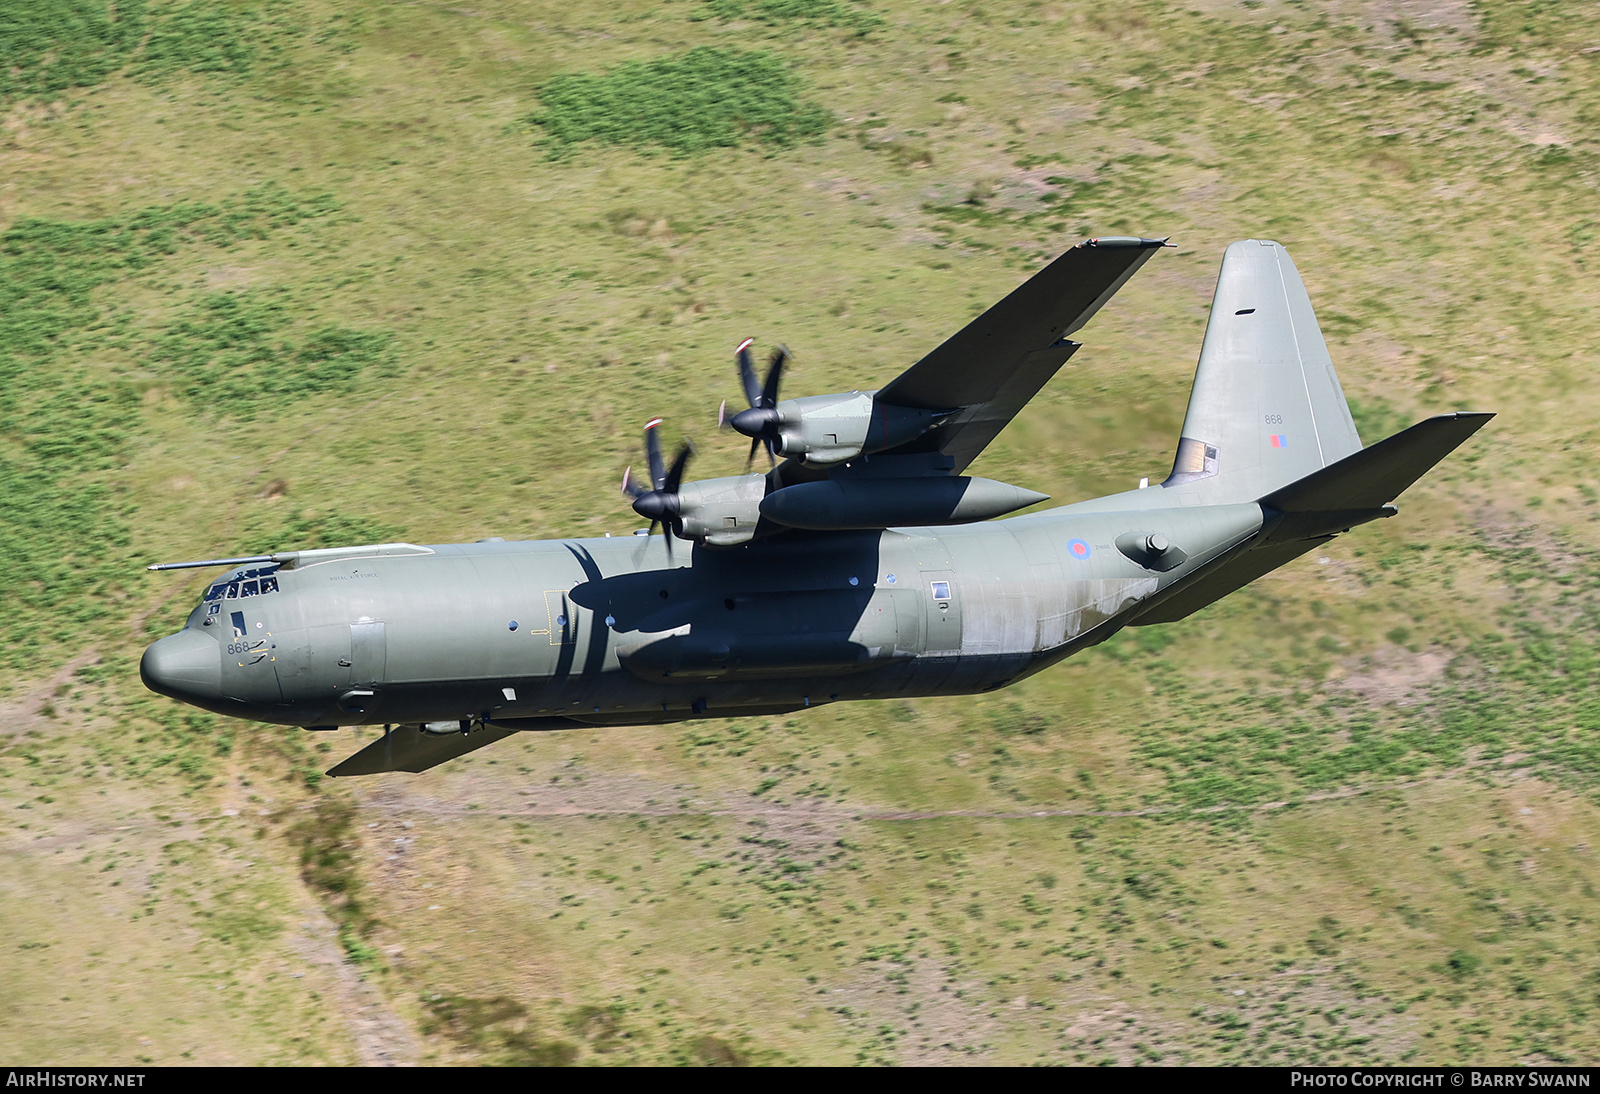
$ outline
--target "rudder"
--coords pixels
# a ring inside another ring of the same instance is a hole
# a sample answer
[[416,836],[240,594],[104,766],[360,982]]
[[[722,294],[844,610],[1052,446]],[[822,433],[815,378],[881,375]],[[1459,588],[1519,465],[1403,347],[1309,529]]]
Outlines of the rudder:
[[1255,500],[1360,450],[1362,446],[1304,286],[1287,250],[1274,241],[1253,239],[1231,243],[1224,255],[1172,475],[1162,484],[1213,505]]

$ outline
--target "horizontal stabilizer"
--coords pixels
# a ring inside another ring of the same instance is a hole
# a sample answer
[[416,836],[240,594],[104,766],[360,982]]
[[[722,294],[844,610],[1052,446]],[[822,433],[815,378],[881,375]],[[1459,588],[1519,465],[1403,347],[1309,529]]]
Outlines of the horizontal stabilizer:
[[1170,622],[1186,617],[1356,525],[1395,514],[1391,502],[1495,415],[1484,412],[1459,412],[1428,419],[1312,473],[1260,499],[1266,524],[1261,532],[1153,598],[1131,623],[1141,625]]
[[1259,499],[1263,508],[1289,513],[1334,512],[1380,509],[1396,499],[1399,495],[1494,416],[1487,412],[1460,412],[1429,418],[1365,449],[1353,453]]

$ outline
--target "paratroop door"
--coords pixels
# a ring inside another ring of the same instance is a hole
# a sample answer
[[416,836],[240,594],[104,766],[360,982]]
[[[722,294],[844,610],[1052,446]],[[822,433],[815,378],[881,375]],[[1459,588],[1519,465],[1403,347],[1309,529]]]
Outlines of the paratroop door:
[[962,644],[962,615],[959,591],[950,570],[922,570],[920,574],[922,583],[922,600],[924,607],[924,649],[929,652],[959,651]]

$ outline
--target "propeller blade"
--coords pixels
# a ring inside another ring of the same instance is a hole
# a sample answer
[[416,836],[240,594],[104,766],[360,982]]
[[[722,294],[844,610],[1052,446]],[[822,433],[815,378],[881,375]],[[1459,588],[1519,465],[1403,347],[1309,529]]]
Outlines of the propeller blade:
[[696,451],[692,442],[685,439],[669,467],[664,465],[657,428],[663,420],[655,417],[645,425],[645,441],[650,466],[651,486],[636,482],[632,478],[630,466],[625,473],[622,486],[624,494],[633,499],[633,511],[650,521],[638,556],[641,560],[659,522],[666,535],[666,546],[670,562],[673,552],[672,538],[682,538],[683,522],[679,511],[680,501],[679,492],[688,463]]
[[784,367],[789,355],[787,349],[780,345],[771,356],[767,375],[760,394],[760,401],[757,405],[764,408],[776,407]]
[[647,491],[647,487],[631,480],[631,464],[625,471],[621,486],[621,491],[624,496],[636,499]]
[[730,428],[727,413],[727,402],[724,398],[719,408],[717,423],[719,430]]
[[759,447],[762,443],[762,439],[759,435],[752,440],[747,459],[745,471],[749,473],[755,455]]
[[666,472],[660,449],[659,439],[655,431],[664,419],[654,418],[645,425],[645,438],[652,489],[661,490],[665,481]]
[[749,349],[753,342],[753,338],[747,338],[737,347],[736,354],[741,382],[748,405],[752,407],[759,405],[758,401],[761,395],[761,385],[757,378],[750,356]]
[[686,439],[676,456],[663,485],[660,489],[666,494],[677,495],[684,471],[688,461],[695,451],[693,444]]

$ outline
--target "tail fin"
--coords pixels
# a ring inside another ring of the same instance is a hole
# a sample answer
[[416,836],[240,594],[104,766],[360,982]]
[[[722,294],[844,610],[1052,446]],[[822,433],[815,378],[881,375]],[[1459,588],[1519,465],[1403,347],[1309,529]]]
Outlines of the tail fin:
[[1248,240],[1232,243],[1225,252],[1173,471],[1162,486],[1172,488],[1209,480],[1186,491],[1208,504],[1253,501],[1360,450],[1362,446],[1303,283],[1285,248],[1271,240]]

